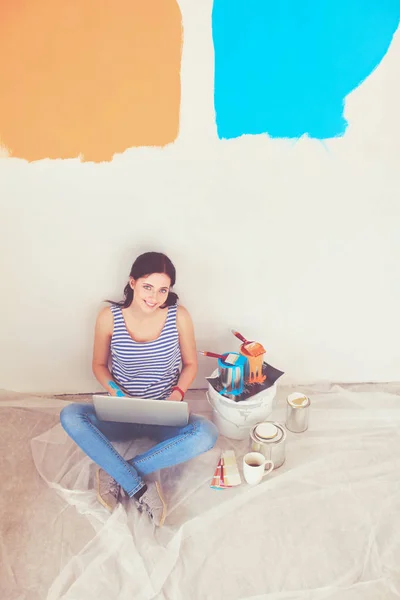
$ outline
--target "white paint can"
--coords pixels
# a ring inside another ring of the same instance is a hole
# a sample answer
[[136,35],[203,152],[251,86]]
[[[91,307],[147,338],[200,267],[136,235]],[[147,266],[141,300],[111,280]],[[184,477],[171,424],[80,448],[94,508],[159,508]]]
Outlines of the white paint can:
[[[270,387],[264,390],[244,401],[238,402],[226,397],[215,390],[209,381],[208,388],[207,398],[212,410],[212,418],[220,433],[224,436],[231,439],[242,440],[248,438],[251,429],[256,424],[268,418],[272,411],[274,406],[277,389],[276,383]],[[218,376],[218,372],[214,370],[212,377]]]

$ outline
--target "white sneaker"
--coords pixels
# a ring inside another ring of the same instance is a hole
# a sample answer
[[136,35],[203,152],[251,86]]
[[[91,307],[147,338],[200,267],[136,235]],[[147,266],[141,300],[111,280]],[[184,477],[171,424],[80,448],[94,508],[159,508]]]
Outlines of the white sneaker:
[[96,475],[96,483],[97,499],[109,512],[113,512],[119,501],[121,489],[120,485],[105,471],[101,468],[97,468]]
[[147,489],[137,502],[139,510],[145,510],[156,526],[161,527],[164,523],[167,513],[167,507],[162,495],[161,487],[158,482],[150,482],[145,485],[147,485]]

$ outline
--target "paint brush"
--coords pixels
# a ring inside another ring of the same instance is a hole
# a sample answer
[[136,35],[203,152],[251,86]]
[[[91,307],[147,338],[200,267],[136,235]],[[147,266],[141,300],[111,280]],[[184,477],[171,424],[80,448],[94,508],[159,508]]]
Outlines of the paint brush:
[[265,349],[260,343],[253,341],[248,340],[236,330],[231,330],[234,336],[238,338],[239,340],[243,342],[241,350],[243,351],[241,352],[249,356],[256,357],[260,355],[265,353]]
[[216,353],[205,351],[199,351],[199,354],[201,354],[208,357],[211,357],[220,359],[224,361],[226,357],[226,355],[223,355]]
[[205,351],[199,351],[199,354],[201,354],[208,357],[211,357],[219,359],[225,364],[231,366],[235,364],[238,358],[238,354],[236,353],[227,353],[223,355],[216,353]]

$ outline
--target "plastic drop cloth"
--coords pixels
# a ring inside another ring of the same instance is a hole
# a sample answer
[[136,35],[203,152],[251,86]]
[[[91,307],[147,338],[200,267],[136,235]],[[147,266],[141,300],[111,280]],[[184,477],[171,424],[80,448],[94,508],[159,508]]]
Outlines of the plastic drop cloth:
[[[310,430],[301,434],[288,434],[285,464],[257,486],[251,488],[244,483],[237,488],[217,491],[208,488],[222,449],[235,448],[239,466],[249,444],[220,438],[215,449],[187,463],[159,473],[170,511],[163,529],[154,529],[148,518],[125,500],[111,516],[97,503],[93,487],[94,465],[69,439],[56,420],[64,402],[3,393],[0,400],[1,520],[0,596],[4,600],[133,600],[190,600],[384,600],[400,598],[400,386],[361,386],[349,388],[329,386],[318,388],[296,388],[311,396]],[[128,458],[152,443],[147,439],[117,447]],[[280,388],[280,399],[271,419],[284,421],[284,398],[291,390]],[[196,392],[198,400],[205,393]]]

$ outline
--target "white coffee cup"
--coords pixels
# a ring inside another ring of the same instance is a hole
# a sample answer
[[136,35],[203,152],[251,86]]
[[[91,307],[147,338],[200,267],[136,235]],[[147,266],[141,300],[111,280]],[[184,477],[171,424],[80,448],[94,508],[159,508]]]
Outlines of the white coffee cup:
[[[250,452],[245,455],[243,459],[243,474],[245,479],[248,484],[252,485],[256,485],[260,483],[263,478],[270,473],[271,473],[274,468],[274,464],[273,461],[265,459],[264,455],[258,452]],[[266,468],[269,464],[269,467],[266,471]]]

